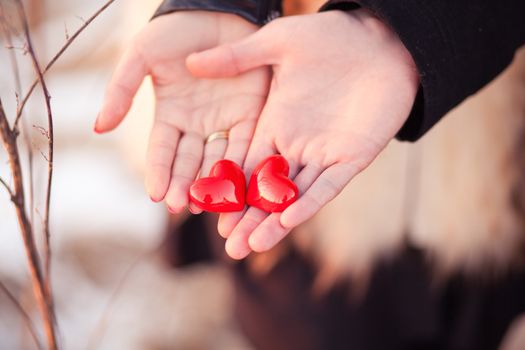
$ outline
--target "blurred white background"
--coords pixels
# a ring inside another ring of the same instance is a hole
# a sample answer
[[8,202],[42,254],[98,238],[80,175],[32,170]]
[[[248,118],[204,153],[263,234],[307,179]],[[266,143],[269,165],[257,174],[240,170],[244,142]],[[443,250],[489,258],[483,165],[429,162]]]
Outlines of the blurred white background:
[[[155,254],[148,254],[163,241],[168,217],[163,204],[153,204],[144,191],[141,172],[152,107],[151,92],[148,83],[136,99],[133,111],[118,131],[100,137],[92,131],[106,83],[119,56],[129,39],[147,23],[160,1],[121,0],[116,2],[87,28],[47,76],[55,122],[55,167],[51,211],[51,224],[53,259],[53,279],[62,349],[223,349],[248,348],[247,344],[237,333],[230,316],[231,290],[226,272],[218,268],[199,266],[186,271],[173,271]],[[43,1],[26,1],[26,11],[31,14],[33,38],[40,62],[44,65],[83,22],[102,5],[105,1],[53,0]],[[38,325],[40,317],[34,305],[23,248],[14,210],[5,191],[0,188],[0,279],[19,299]],[[35,221],[40,222],[44,207],[44,188],[47,164],[40,152],[46,152],[46,140],[36,127],[47,125],[43,99],[38,87],[24,114],[35,157]],[[5,296],[0,293],[0,349],[34,349],[34,344],[16,310]],[[11,120],[16,107],[15,88],[8,51],[4,41],[0,53],[0,97]],[[15,37],[15,51],[22,69],[22,84],[24,93],[34,78],[29,59],[20,48],[24,43]],[[3,149],[0,153],[0,177],[11,181]],[[35,233],[41,238],[41,231],[38,226]],[[8,5],[11,0],[0,0]],[[125,281],[116,292],[125,275]]]

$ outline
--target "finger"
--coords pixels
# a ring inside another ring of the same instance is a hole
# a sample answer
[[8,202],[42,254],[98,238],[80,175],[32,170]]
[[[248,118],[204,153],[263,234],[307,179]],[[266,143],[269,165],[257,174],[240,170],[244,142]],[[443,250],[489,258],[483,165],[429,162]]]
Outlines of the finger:
[[243,259],[252,251],[248,243],[248,237],[269,214],[255,207],[250,207],[231,233],[226,242],[225,247],[227,254],[234,259]]
[[111,79],[108,85],[100,113],[95,124],[95,132],[100,133],[114,129],[123,119],[129,110],[135,95],[145,77],[148,73],[148,69],[142,57],[138,52],[136,46],[132,46],[125,53],[119,62]]
[[181,212],[184,207],[188,204],[188,192],[191,185],[195,179],[198,171],[201,165],[201,161],[203,156],[203,150],[204,142],[201,136],[194,133],[186,133],[181,139],[179,143],[174,162],[170,186],[166,198],[166,202],[170,211],[177,213]]
[[[224,213],[219,216],[218,227],[218,231],[220,235],[224,238],[228,238],[231,233],[241,220],[247,211],[245,210],[241,212],[229,213]],[[298,167],[297,168],[297,163],[290,161],[290,178],[294,178],[296,176]],[[248,174],[252,172],[252,170],[247,170],[246,173]],[[269,156],[270,155],[275,151],[268,151]],[[249,165],[253,170],[254,164]],[[265,159],[266,157],[260,158]],[[249,159],[249,164],[251,161]],[[249,178],[247,181],[249,182]]]
[[242,167],[248,151],[252,139],[255,126],[257,120],[247,120],[247,121],[237,124],[230,130],[229,134],[228,145],[225,154],[225,159],[229,159],[237,164]]
[[247,71],[261,66],[273,64],[277,53],[275,42],[275,38],[271,38],[263,28],[257,32],[239,41],[222,45],[211,49],[189,55],[186,61],[186,65],[189,71],[195,76],[201,78],[222,78],[235,76]]
[[295,227],[309,219],[325,205],[339,194],[348,183],[357,173],[357,167],[352,164],[347,163],[343,164],[338,164],[331,166],[325,170],[321,174],[295,203],[289,206],[281,215],[280,221],[282,226],[287,228],[291,228]]
[[278,153],[274,146],[270,143],[260,139],[261,138],[254,138],[253,142],[250,144],[246,158],[243,164],[243,169],[247,177],[247,181],[249,181],[249,178],[257,165],[268,157]]
[[164,199],[170,183],[171,173],[175,154],[180,137],[180,131],[171,124],[156,120],[154,124],[150,136],[146,159],[146,164],[145,179],[147,191],[153,201],[157,202]]
[[297,185],[300,195],[304,194],[306,191],[321,174],[324,169],[322,166],[314,164],[309,164],[305,166],[293,180],[296,185]]
[[[271,213],[257,226],[248,238],[248,245],[253,251],[260,252],[266,251],[272,248],[286,236],[291,230],[290,228],[286,228],[281,225],[280,220],[281,213]],[[300,184],[317,174],[321,173],[316,170],[320,167],[311,166],[302,170],[298,176],[298,163],[290,159],[288,162],[290,167],[289,176],[297,184],[298,179]]]
[[220,236],[224,238],[228,238],[233,230],[237,224],[245,214],[248,208],[245,207],[245,209],[239,212],[221,213],[219,216],[217,230]]
[[[281,226],[279,221],[280,213],[267,213],[257,208],[250,207],[234,228],[226,243],[226,248],[227,252],[232,258],[241,259],[248,255],[252,249],[251,244],[251,238],[253,234],[258,233],[255,239],[255,247],[260,251],[264,251],[272,247],[284,237],[290,230]],[[290,178],[295,178],[297,171],[297,167],[292,165],[290,173]],[[269,232],[271,232],[269,236],[265,236]]]
[[286,228],[281,225],[280,221],[281,213],[272,213],[257,227],[249,237],[248,242],[251,249],[256,252],[263,252],[272,248],[286,236],[291,230],[291,228]]
[[[209,176],[210,171],[213,165],[218,161],[223,158],[226,148],[228,143],[226,139],[217,139],[204,145],[204,155],[201,168],[199,175],[199,178],[205,177]],[[190,201],[189,206],[189,210],[194,214],[199,214],[203,211]]]
[[[275,153],[275,148],[268,143],[255,140],[250,146],[246,159],[243,165],[243,169],[247,178],[247,184],[248,186],[251,174],[257,163]],[[228,238],[235,227],[244,216],[244,212],[234,212],[232,213],[222,213],[219,218],[218,225],[218,231],[221,236],[225,238]]]

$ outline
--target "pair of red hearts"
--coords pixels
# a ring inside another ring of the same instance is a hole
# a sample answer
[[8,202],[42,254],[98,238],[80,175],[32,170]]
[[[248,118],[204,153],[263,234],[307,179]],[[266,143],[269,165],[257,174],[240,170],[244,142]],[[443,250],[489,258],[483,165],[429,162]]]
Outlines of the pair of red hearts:
[[219,160],[211,169],[209,177],[196,180],[191,186],[189,194],[191,202],[203,210],[213,212],[231,212],[243,210],[245,203],[268,212],[282,212],[299,197],[297,186],[288,178],[289,166],[285,158],[279,155],[274,155],[262,161],[254,170],[251,176],[247,191],[245,176],[241,168],[233,162],[228,160]]

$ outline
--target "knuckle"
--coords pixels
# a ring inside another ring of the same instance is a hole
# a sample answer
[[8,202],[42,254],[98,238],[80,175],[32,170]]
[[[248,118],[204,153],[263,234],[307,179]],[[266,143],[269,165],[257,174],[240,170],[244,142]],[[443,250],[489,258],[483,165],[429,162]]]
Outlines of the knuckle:
[[246,225],[246,227],[255,227],[260,224],[261,220],[260,214],[253,211],[248,211],[245,215],[243,219],[243,220]]
[[168,164],[168,163],[160,161],[151,161],[148,167],[153,169],[160,170],[166,170],[172,167]]
[[341,186],[340,186],[335,183],[330,179],[325,177],[321,177],[317,180],[319,181],[319,186],[321,189],[320,193],[322,193],[322,196],[327,199],[331,199],[337,195],[342,189]]
[[231,146],[236,147],[240,147],[240,146],[244,147],[249,144],[251,140],[247,138],[242,138],[238,137],[240,138],[233,138],[229,140],[228,141],[230,148]]
[[206,154],[206,157],[208,161],[212,161],[215,162],[217,160],[222,158],[223,156],[223,154],[222,153],[214,152],[210,152]]
[[317,210],[317,209],[322,207],[324,204],[322,200],[317,196],[312,195],[312,194],[308,192],[304,194],[305,200],[306,201],[312,204],[310,205],[308,205],[307,208],[313,208]]
[[132,98],[134,95],[134,94],[131,88],[122,82],[120,81],[116,81],[114,84],[114,91],[121,94],[128,98]]
[[151,140],[149,148],[150,152],[158,152],[162,150],[165,150],[170,151],[174,150],[175,145],[171,142],[167,140],[162,140],[158,139],[160,140]]
[[195,154],[191,152],[179,152],[176,157],[177,157],[177,163],[182,165],[186,164],[190,164],[195,163],[200,161],[200,157]]
[[172,178],[171,182],[173,187],[178,188],[183,188],[190,185],[194,180],[193,178],[184,174],[175,174]]

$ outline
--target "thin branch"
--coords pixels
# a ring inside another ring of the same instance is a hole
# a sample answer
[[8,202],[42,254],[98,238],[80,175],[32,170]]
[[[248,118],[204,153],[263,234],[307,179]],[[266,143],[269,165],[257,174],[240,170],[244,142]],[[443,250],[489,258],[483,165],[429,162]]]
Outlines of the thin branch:
[[[45,104],[47,113],[48,129],[48,170],[47,183],[45,192],[46,194],[44,220],[44,278],[45,288],[49,311],[53,317],[53,303],[51,289],[50,273],[51,259],[50,232],[50,209],[52,185],[53,173],[54,139],[53,117],[50,100],[50,95],[34,49],[24,8],[21,0],[17,0],[19,16],[23,27],[26,43],[34,69],[38,77],[45,100]],[[54,345],[53,349],[57,347],[56,341],[56,337],[53,326],[48,324],[51,328],[47,330],[52,333],[48,335],[49,346]],[[16,128],[12,129],[16,132]],[[52,321],[54,324],[54,317]]]
[[[24,141],[28,148],[28,153],[29,199],[30,217],[31,223],[34,223],[34,187],[33,150],[32,145],[28,131],[27,123],[23,121],[22,124],[22,132]],[[14,76],[17,111],[20,111],[20,94],[22,93],[22,89],[19,64],[15,53],[13,50],[9,50],[9,55]],[[1,11],[0,21],[2,25],[3,32],[7,45],[13,46],[12,36],[7,20],[4,15],[5,11],[2,3],[0,3],[0,13]]]
[[20,51],[23,55],[26,55],[27,53],[27,48],[24,46],[23,46],[5,45],[5,48],[9,50],[16,50]]
[[52,350],[57,350],[54,329],[54,319],[53,312],[48,300],[41,268],[41,265],[34,238],[32,226],[25,210],[25,200],[22,169],[21,165],[20,154],[18,148],[16,132],[9,128],[9,124],[0,99],[0,136],[4,147],[8,156],[10,170],[13,178],[14,186],[12,201],[14,204],[23,240],[31,277],[34,294],[44,322],[44,326],[48,340],[48,347]]
[[41,135],[46,137],[46,139],[50,140],[50,136],[49,131],[44,128],[44,127],[33,124],[33,128],[35,128]]
[[[2,27],[2,32],[8,48],[14,48],[11,33],[9,26],[8,21],[4,14],[5,12],[4,4],[0,2],[0,23]],[[16,58],[16,55],[12,49],[8,50],[14,77],[15,89],[17,96],[18,101],[18,95],[22,92],[19,66],[18,62]],[[19,103],[19,101],[16,102]]]
[[[68,39],[64,45],[55,55],[46,66],[42,72],[45,75],[49,70],[75,40],[88,26],[94,20],[112,4],[116,0],[109,0],[99,9],[90,17],[86,20],[80,28]],[[17,126],[23,110],[29,98],[40,81],[37,77],[33,82],[28,91],[24,96],[20,104],[20,108],[17,112],[17,114],[14,125],[15,130]]]
[[29,315],[16,298],[9,290],[4,284],[4,283],[0,281],[0,288],[12,303],[20,314],[33,339],[35,342],[35,344],[39,350],[43,350],[44,348],[41,343],[39,339],[37,334],[36,329]]
[[64,29],[66,41],[69,40],[70,37],[67,25],[64,21]]
[[12,199],[14,196],[14,194],[12,190],[6,181],[2,178],[0,178],[0,184],[1,184],[5,187],[9,194]]
[[28,169],[29,175],[28,173],[29,179],[29,199],[30,217],[31,223],[34,223],[34,211],[35,207],[34,194],[34,170],[33,163],[34,155],[31,141],[27,129],[27,124],[23,121],[23,130],[24,140],[28,148]]
[[[44,159],[45,161],[49,163],[49,159],[44,152],[39,149],[39,152]],[[44,225],[45,223],[45,218],[43,223]]]
[[81,21],[81,22],[86,23],[86,21],[82,16],[76,15],[74,16]]

